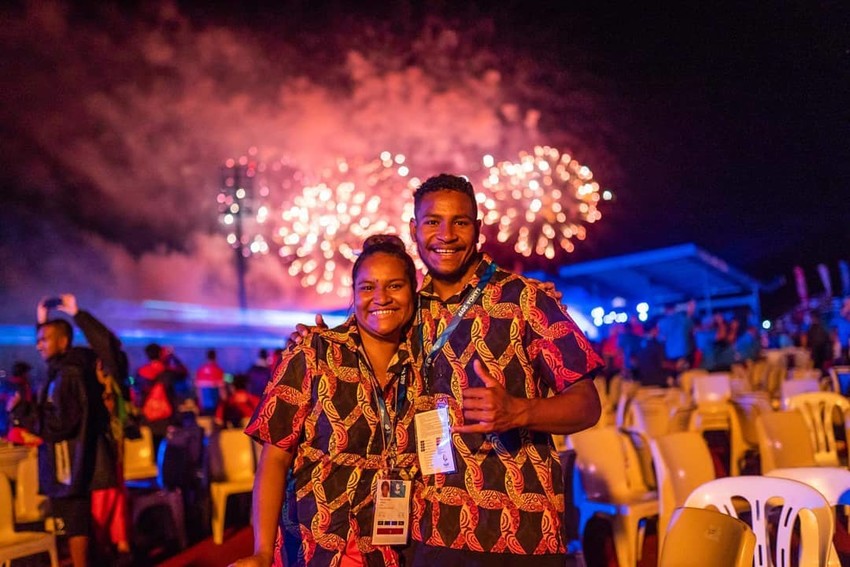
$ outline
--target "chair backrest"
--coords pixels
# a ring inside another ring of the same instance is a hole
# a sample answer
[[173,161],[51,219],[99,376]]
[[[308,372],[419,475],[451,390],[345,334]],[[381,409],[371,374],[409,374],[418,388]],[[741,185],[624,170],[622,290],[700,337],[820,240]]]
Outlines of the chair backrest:
[[805,419],[814,449],[816,462],[821,465],[836,466],[840,464],[835,435],[835,415],[839,414],[839,422],[844,430],[846,439],[850,440],[850,401],[839,394],[832,392],[809,392],[791,396],[788,400],[788,407],[800,411]]
[[255,461],[252,440],[240,429],[221,429],[214,437],[214,445],[219,454],[221,461],[221,480],[230,481],[245,480],[254,477],[255,467]]
[[820,391],[819,380],[810,378],[801,378],[794,380],[784,380],[781,384],[780,388],[781,404],[783,408],[787,409],[790,398],[801,393],[816,392]]
[[615,427],[605,427],[583,431],[569,436],[570,443],[576,454],[575,464],[581,478],[584,491],[590,499],[601,500],[611,500],[624,499],[636,493],[646,493],[648,489],[640,471],[640,462],[636,452],[629,438]]
[[37,455],[34,451],[17,463],[16,482],[14,501],[15,515],[16,519],[29,521],[43,518],[45,514],[46,497],[39,495],[38,468],[38,460]]
[[131,470],[137,468],[146,467],[155,464],[155,458],[152,433],[148,426],[140,426],[140,437],[137,439],[125,439],[124,444],[124,466],[125,470]]
[[661,436],[651,441],[650,446],[656,477],[659,500],[659,516],[658,529],[659,545],[663,545],[666,531],[674,509],[683,506],[690,493],[699,486],[715,478],[715,471],[712,457],[705,440],[699,432],[687,431]]
[[665,398],[658,397],[633,400],[628,407],[624,425],[628,429],[632,429],[646,435],[649,439],[667,434],[670,430],[670,410]]
[[697,368],[686,370],[679,374],[677,379],[679,387],[689,398],[692,396],[693,388],[693,381],[696,376],[704,376],[710,373],[704,369]]
[[709,509],[679,507],[672,513],[672,520],[659,559],[658,567],[749,567],[753,564],[756,536],[752,529],[740,519]]
[[[739,517],[732,499],[743,499],[749,505],[751,526],[756,536],[756,546],[754,554],[754,567],[789,567],[791,563],[791,546],[795,523],[799,518],[800,530],[799,565],[814,566],[825,566],[832,543],[834,524],[833,513],[824,496],[814,488],[794,480],[761,476],[740,476],[720,478],[701,485],[688,498],[684,506],[701,508],[714,507],[719,511],[734,517]],[[775,543],[775,554],[772,563],[769,558],[771,547],[768,537],[769,532],[767,522],[772,509],[781,504],[782,508],[777,524]]]
[[761,464],[762,475],[776,468],[807,467],[816,465],[814,451],[805,421],[802,414],[796,410],[790,411],[766,412],[759,415],[756,419],[756,426]]
[[818,490],[826,499],[831,506],[850,505],[850,470],[842,467],[822,467],[800,467],[776,469],[770,471],[767,475],[783,478],[788,478],[802,482]]
[[844,396],[850,396],[850,366],[833,366],[829,371],[832,384],[832,388],[833,392],[838,393]]
[[787,379],[792,380],[801,380],[803,379],[819,381],[822,376],[822,374],[820,370],[813,368],[793,368],[788,371]]
[[695,376],[693,380],[693,399],[696,404],[715,404],[727,402],[731,399],[732,393],[730,376],[726,373],[711,373],[711,374]]

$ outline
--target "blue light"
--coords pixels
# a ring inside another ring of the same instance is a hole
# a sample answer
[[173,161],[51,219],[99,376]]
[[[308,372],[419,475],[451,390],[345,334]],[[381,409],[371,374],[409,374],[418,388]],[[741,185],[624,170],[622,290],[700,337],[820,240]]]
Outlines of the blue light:
[[762,328],[766,330],[769,330],[771,327],[771,322],[768,320],[764,320],[762,323]]
[[649,304],[646,302],[641,302],[636,305],[636,311],[639,313],[648,313],[649,309]]
[[600,319],[604,316],[605,312],[604,308],[602,307],[596,307],[591,310],[591,316],[595,319]]

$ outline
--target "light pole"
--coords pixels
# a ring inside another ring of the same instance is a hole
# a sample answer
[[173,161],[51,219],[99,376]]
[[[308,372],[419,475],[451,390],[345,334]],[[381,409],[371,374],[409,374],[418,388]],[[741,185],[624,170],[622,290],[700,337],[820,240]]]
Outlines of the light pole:
[[251,207],[253,192],[253,182],[256,172],[256,164],[243,157],[238,160],[228,159],[221,168],[221,187],[217,199],[219,206],[220,220],[228,231],[227,240],[235,252],[239,307],[244,311],[247,307],[247,297],[245,279],[247,266],[246,259],[250,252],[247,244],[243,226],[245,214],[251,214]]

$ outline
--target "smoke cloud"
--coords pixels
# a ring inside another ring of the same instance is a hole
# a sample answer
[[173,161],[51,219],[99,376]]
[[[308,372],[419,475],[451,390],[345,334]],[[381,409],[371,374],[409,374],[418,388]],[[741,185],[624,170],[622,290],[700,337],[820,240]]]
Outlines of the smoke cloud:
[[[531,55],[499,50],[496,30],[485,20],[462,29],[437,18],[426,18],[413,30],[344,19],[335,19],[319,31],[298,31],[298,25],[267,22],[256,36],[247,28],[189,15],[169,1],[123,13],[113,6],[84,11],[62,2],[31,2],[22,7],[6,7],[0,14],[0,114],[3,205],[0,209],[0,310],[6,320],[29,320],[38,297],[70,290],[90,304],[107,297],[129,300],[158,299],[231,306],[236,303],[233,255],[218,224],[216,201],[220,164],[253,148],[259,160],[286,159],[305,172],[320,171],[340,157],[373,157],[385,150],[406,154],[425,176],[445,170],[465,173],[475,168],[484,152],[508,158],[538,142],[567,145],[598,171],[616,168],[605,149],[607,132],[600,98],[561,71],[556,73]],[[317,296],[302,288],[274,256],[249,259],[248,293],[254,307],[338,308],[339,298]]]

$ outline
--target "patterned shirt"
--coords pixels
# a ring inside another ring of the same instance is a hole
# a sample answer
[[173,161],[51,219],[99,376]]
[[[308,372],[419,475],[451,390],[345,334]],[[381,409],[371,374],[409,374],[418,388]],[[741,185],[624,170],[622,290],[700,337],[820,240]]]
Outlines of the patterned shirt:
[[[418,484],[414,500],[413,538],[431,546],[479,552],[521,554],[561,554],[566,551],[561,525],[564,508],[563,479],[558,457],[549,434],[519,428],[497,434],[452,434],[456,473],[428,475]],[[434,361],[430,376],[421,376],[426,382],[417,401],[417,412],[431,409],[437,404],[447,404],[452,423],[463,423],[461,402],[465,388],[485,386],[472,369],[476,357],[513,397],[538,398],[560,393],[579,379],[589,376],[603,363],[561,304],[522,276],[497,268],[479,299],[470,308]],[[435,293],[430,277],[426,277],[420,294],[419,322],[411,343],[419,367],[469,291],[475,287],[493,259],[484,255],[474,277],[463,290],[444,303]]]
[[[387,467],[387,454],[374,393],[377,384],[363,350],[354,318],[340,326],[308,335],[301,344],[286,351],[245,432],[257,440],[294,453],[292,472],[294,491],[287,496],[287,515],[299,523],[302,561],[308,565],[337,565],[349,540],[355,540],[358,548],[370,561],[392,565],[396,561],[394,552],[386,546],[372,546],[373,500],[378,474]],[[404,394],[401,416],[397,416],[397,398],[401,376],[412,371],[409,345],[403,343],[389,365],[388,382],[382,393],[394,427],[397,448],[397,464],[402,479],[411,480],[418,470],[414,445],[412,388],[400,388]]]

